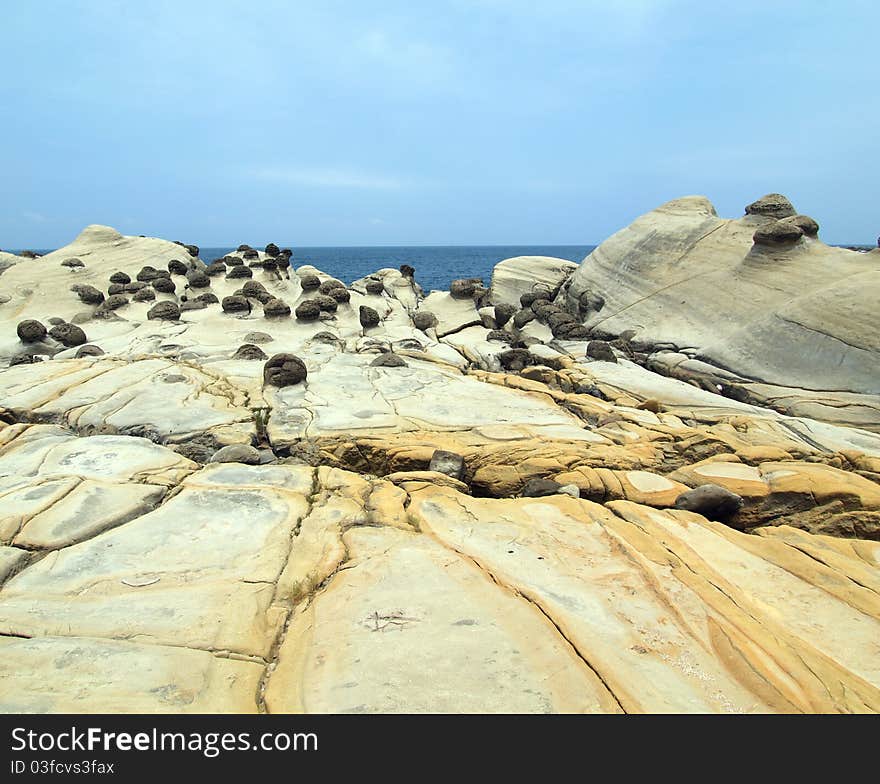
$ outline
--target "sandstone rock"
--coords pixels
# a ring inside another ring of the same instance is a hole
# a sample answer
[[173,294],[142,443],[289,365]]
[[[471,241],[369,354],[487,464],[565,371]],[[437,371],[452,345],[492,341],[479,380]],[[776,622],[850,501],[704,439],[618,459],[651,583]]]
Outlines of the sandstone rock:
[[800,228],[804,235],[815,238],[818,234],[819,230],[819,225],[814,219],[808,216],[799,214],[794,216],[790,216],[782,219],[778,222],[785,224],[791,224]]
[[187,273],[187,286],[194,289],[206,288],[211,285],[210,277],[203,270],[194,270]]
[[263,332],[251,332],[244,336],[245,343],[256,344],[262,344],[271,342],[275,339],[267,333]]
[[81,268],[86,267],[84,263],[81,259],[74,257],[63,260],[61,263],[61,265],[68,268]]
[[364,284],[367,293],[373,295],[379,295],[384,293],[384,282],[380,279],[368,278]]
[[181,275],[186,275],[190,270],[189,265],[177,259],[173,259],[168,262],[167,267],[172,274]]
[[147,318],[153,320],[162,320],[175,321],[180,319],[180,311],[179,307],[176,303],[168,301],[162,301],[153,306],[147,313]]
[[399,355],[391,353],[383,353],[376,357],[370,364],[373,367],[408,367],[407,363]]
[[193,299],[182,302],[179,307],[181,312],[186,312],[191,311],[202,310],[207,309],[208,303],[203,300]]
[[308,373],[304,362],[297,356],[287,353],[280,353],[272,356],[264,365],[263,378],[264,384],[279,387],[284,387],[298,384],[306,380]]
[[578,264],[562,259],[538,256],[522,256],[504,260],[495,266],[492,276],[490,291],[491,300],[496,306],[502,303],[515,308],[519,304],[527,308],[531,303],[528,296],[526,302],[521,301],[522,295],[546,296],[551,300],[562,284],[577,268]]
[[563,486],[557,482],[546,479],[529,479],[522,488],[520,495],[523,497],[540,497],[558,494]]
[[233,266],[227,270],[226,277],[227,280],[237,279],[252,278],[253,272],[250,267],[243,265]]
[[111,283],[120,284],[124,285],[131,283],[131,279],[129,275],[122,271],[116,271],[111,275],[109,279]]
[[756,245],[767,245],[771,246],[780,245],[787,245],[796,243],[805,235],[800,226],[792,223],[779,220],[774,223],[761,227],[755,231],[753,239]]
[[135,292],[132,297],[132,301],[137,302],[152,301],[156,299],[156,291],[151,287],[147,286],[147,287],[142,288]]
[[321,285],[320,279],[317,275],[309,274],[300,275],[300,284],[304,292],[305,291],[311,291],[319,289]]
[[452,281],[449,292],[452,297],[458,299],[472,299],[478,286],[483,282],[477,278],[471,278],[469,279],[458,279]]
[[32,319],[28,319],[19,323],[17,327],[17,334],[20,340],[25,343],[32,343],[39,342],[45,339],[47,332],[46,327],[39,321]]
[[418,311],[412,315],[413,326],[418,329],[424,332],[436,326],[437,324],[437,318],[431,313],[427,311]]

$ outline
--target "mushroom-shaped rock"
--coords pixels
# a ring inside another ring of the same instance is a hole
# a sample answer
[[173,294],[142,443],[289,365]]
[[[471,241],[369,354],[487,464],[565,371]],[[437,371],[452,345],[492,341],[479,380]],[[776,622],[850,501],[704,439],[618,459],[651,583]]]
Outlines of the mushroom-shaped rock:
[[187,300],[181,303],[180,308],[181,312],[200,310],[207,308],[208,303],[197,299],[190,299],[192,300]]
[[260,463],[260,452],[254,447],[248,444],[230,444],[219,449],[212,455],[208,462],[213,463],[240,463],[250,465],[256,465]]
[[314,321],[319,318],[321,310],[318,303],[312,299],[305,299],[295,308],[295,316],[298,321]]
[[428,311],[418,311],[412,315],[412,321],[415,328],[424,332],[425,331],[436,326],[438,322],[436,315]]
[[808,216],[799,214],[794,216],[788,217],[780,220],[780,223],[794,225],[800,228],[804,235],[811,237],[817,237],[819,230],[819,225],[814,219]]
[[244,339],[246,343],[261,344],[271,342],[275,339],[270,335],[268,333],[255,331],[247,334]]
[[91,356],[100,356],[106,353],[98,346],[91,344],[85,344],[78,348],[75,354],[76,359]]
[[189,265],[178,259],[173,259],[168,262],[167,267],[170,273],[180,275],[186,275],[189,271]]
[[212,277],[226,274],[227,266],[225,262],[221,261],[215,261],[205,267],[204,272],[208,276]]
[[300,284],[304,292],[319,289],[321,282],[318,276],[313,274],[305,274],[300,277]]
[[232,295],[223,298],[221,302],[222,311],[229,313],[249,313],[252,308],[246,297],[239,295]]
[[61,262],[62,266],[70,268],[80,268],[85,267],[85,265],[80,258],[72,257]]
[[211,285],[209,276],[203,270],[194,270],[187,273],[187,283],[189,287],[195,289],[202,288],[206,288]]
[[111,283],[108,287],[108,295],[111,295],[123,293],[125,291],[125,287],[123,284],[115,283]]
[[591,340],[586,347],[586,356],[595,360],[617,363],[617,358],[611,346],[608,342],[599,340]]
[[371,367],[406,367],[408,366],[404,359],[398,355],[390,352],[381,354],[374,359],[370,364]]
[[131,283],[131,279],[129,275],[123,271],[117,271],[112,274],[109,279],[111,283],[124,285]]
[[421,310],[413,314],[413,326],[423,332],[437,326],[437,317],[429,311],[425,310]]
[[345,288],[335,287],[328,292],[327,296],[333,299],[340,304],[344,304],[350,302],[350,292]]
[[257,345],[246,343],[238,348],[232,358],[235,360],[263,360],[267,359],[267,354],[260,349]]
[[752,203],[746,206],[745,211],[746,215],[760,215],[773,217],[779,219],[796,215],[796,211],[791,203],[784,195],[776,193],[772,193],[764,196]]
[[25,343],[32,343],[41,341],[47,336],[47,329],[41,322],[31,319],[20,322],[17,326],[17,334],[20,340]]
[[320,283],[319,288],[319,293],[327,295],[333,288],[345,288],[345,284],[337,279],[331,278]]
[[153,267],[148,265],[141,268],[141,269],[136,276],[136,280],[146,283],[150,282],[158,276],[158,271]]
[[218,260],[215,260],[214,264],[215,263],[223,262],[227,267],[239,266],[244,266],[244,261],[241,257],[233,255],[227,255]]
[[237,266],[234,266],[227,271],[226,278],[228,279],[253,278],[253,272],[251,268],[245,265],[241,265]]
[[382,280],[377,278],[367,278],[364,285],[367,293],[373,295],[381,295],[384,291],[384,284]]
[[333,298],[329,296],[318,294],[320,295],[315,296],[313,301],[318,304],[320,310],[326,312],[331,313],[336,311],[338,307],[337,301]]
[[338,336],[328,331],[321,331],[312,336],[311,340],[314,342],[318,342],[332,344],[336,344],[341,342],[341,338]]
[[259,281],[248,280],[242,287],[241,292],[244,296],[255,299],[262,304],[266,304],[273,297]]
[[180,309],[176,303],[169,301],[162,301],[154,305],[147,313],[147,318],[153,320],[167,320],[172,321],[179,320],[180,316]]
[[203,302],[207,305],[216,304],[220,301],[216,294],[212,292],[205,292],[195,297],[195,301]]
[[457,299],[468,299],[473,298],[478,286],[482,284],[482,280],[478,278],[470,278],[468,279],[459,279],[453,280],[450,286],[450,292],[451,296]]
[[157,278],[151,283],[156,292],[171,294],[175,293],[176,289],[176,284],[170,278]]
[[755,231],[753,238],[753,244],[767,246],[783,246],[796,244],[804,235],[802,228],[794,223],[788,223],[783,220],[777,220],[776,222],[759,228]]
[[251,248],[252,249],[247,249],[242,252],[242,257],[246,260],[255,260],[259,258],[259,255],[257,251]]
[[123,290],[127,292],[132,293],[139,291],[149,285],[147,282],[139,281],[133,281],[125,285]]
[[270,243],[265,246],[265,254],[273,258],[277,257],[280,253],[279,247],[274,243]]
[[290,353],[281,353],[272,356],[265,364],[263,374],[264,384],[279,387],[294,385],[307,379],[307,369],[302,359]]
[[523,486],[520,492],[521,497],[541,497],[559,494],[563,485],[555,481],[541,478],[534,478],[527,481]]
[[97,305],[101,304],[105,298],[104,293],[92,286],[88,285],[83,285],[78,287],[77,285],[76,292],[80,300],[86,304]]
[[516,312],[515,306],[507,303],[500,303],[494,307],[495,324],[500,328],[510,321]]
[[290,316],[291,312],[290,306],[282,300],[277,298],[271,298],[264,303],[263,311],[265,317],[285,317]]
[[198,257],[200,250],[198,246],[191,244],[187,244],[183,246],[186,249],[190,256],[194,257]]
[[415,273],[415,269],[411,265],[403,264],[399,266],[399,271],[403,277],[407,278],[414,279]]
[[115,310],[129,304],[129,299],[122,294],[114,294],[107,298],[106,300],[102,305],[102,309],[109,311]]
[[250,245],[246,244],[241,244],[237,247],[236,252],[241,252],[252,249]]
[[377,311],[369,306],[361,305],[359,309],[359,321],[362,327],[365,329],[377,326],[380,322],[380,317]]
[[675,508],[694,512],[712,520],[726,522],[742,508],[744,502],[742,497],[721,486],[714,484],[704,484],[679,495],[675,501]]
[[136,291],[135,291],[132,297],[132,301],[139,302],[152,301],[156,299],[156,292],[152,287],[146,286]]
[[87,343],[87,338],[85,333],[82,328],[74,324],[67,323],[63,323],[52,327],[49,331],[49,336],[67,347],[75,347]]
[[519,311],[514,315],[513,322],[515,328],[520,329],[527,324],[535,319],[536,315],[530,308],[526,307]]
[[465,462],[462,455],[452,452],[438,449],[434,451],[429,466],[429,470],[444,474],[458,480],[462,480],[465,473]]

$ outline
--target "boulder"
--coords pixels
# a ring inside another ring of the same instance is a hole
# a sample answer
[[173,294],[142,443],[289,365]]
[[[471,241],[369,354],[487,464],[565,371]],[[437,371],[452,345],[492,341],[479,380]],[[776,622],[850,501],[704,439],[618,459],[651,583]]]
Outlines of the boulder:
[[101,356],[106,353],[98,346],[90,344],[79,346],[75,354],[75,358],[77,359],[90,356]]
[[168,262],[167,267],[170,273],[180,275],[186,275],[190,270],[189,265],[177,259],[173,259]]
[[592,359],[609,362],[617,363],[617,358],[612,347],[608,342],[599,340],[590,340],[586,347],[586,356]]
[[363,329],[367,329],[377,326],[381,320],[377,311],[369,306],[361,305],[359,309],[359,321]]
[[241,295],[232,295],[223,298],[221,302],[222,310],[227,313],[250,313],[251,306],[247,298]]
[[320,316],[321,310],[319,304],[313,299],[305,299],[295,309],[294,313],[297,320],[302,321],[316,321]]
[[784,245],[788,245],[796,243],[805,235],[800,226],[783,220],[779,220],[769,224],[759,227],[755,232],[753,236],[753,240],[756,245],[766,245],[771,246]]
[[167,301],[161,301],[154,305],[147,313],[147,318],[153,320],[162,320],[175,321],[180,319],[180,311],[179,307],[175,302]]
[[465,462],[462,455],[450,451],[437,449],[433,452],[429,466],[430,471],[441,473],[460,481],[464,479],[465,473]]
[[380,295],[384,293],[384,283],[381,279],[371,278],[367,278],[364,284],[366,292],[372,295]]
[[74,324],[68,323],[64,323],[52,327],[48,332],[49,336],[67,347],[75,347],[87,343],[87,338],[85,333],[82,328]]
[[139,302],[152,301],[156,299],[156,292],[152,287],[146,286],[134,292],[132,296],[132,301]]
[[47,328],[40,322],[33,319],[28,319],[18,323],[16,331],[18,336],[21,341],[25,343],[33,343],[43,341],[47,335]]
[[523,486],[520,492],[520,497],[544,497],[559,494],[563,485],[550,479],[536,478],[528,480]]
[[744,503],[743,498],[727,489],[716,484],[705,484],[681,494],[675,499],[675,508],[697,513],[711,520],[726,522],[740,511]]
[[176,290],[176,285],[173,280],[166,278],[157,278],[152,281],[152,286],[155,291],[161,293],[173,294]]
[[264,352],[256,345],[249,343],[245,343],[238,348],[232,358],[235,360],[264,360],[268,358],[267,354]]
[[755,215],[772,217],[778,219],[797,215],[796,211],[790,201],[783,195],[776,193],[766,195],[746,206],[745,211],[745,215]]
[[427,311],[418,311],[412,315],[412,321],[415,328],[424,332],[437,325],[437,319],[435,315]]
[[531,303],[520,300],[522,296],[532,294],[552,299],[560,287],[577,268],[577,264],[571,261],[552,257],[534,256],[521,256],[507,259],[498,263],[493,270],[490,288],[490,299],[494,305],[504,304],[515,308],[519,305],[526,307]]
[[231,444],[218,449],[209,459],[208,463],[239,463],[247,465],[258,465],[261,461],[261,456],[259,451],[253,446],[246,444]]
[[312,274],[305,274],[300,277],[300,284],[304,292],[305,291],[311,291],[319,289],[321,282],[319,276]]
[[281,353],[272,356],[264,366],[263,378],[265,385],[280,387],[294,385],[307,380],[307,369],[305,363],[298,357],[289,353]]
[[103,292],[92,286],[88,285],[76,286],[76,293],[80,300],[86,304],[99,305],[104,302],[105,297]]
[[111,283],[124,285],[131,283],[131,279],[129,275],[123,271],[119,271],[112,273],[109,279]]
[[388,353],[383,353],[376,357],[370,364],[371,367],[406,367],[408,366],[404,359],[398,355],[390,352]]
[[288,317],[291,313],[291,309],[289,305],[282,300],[277,298],[271,298],[267,301],[266,301],[263,307],[264,316],[269,317]]

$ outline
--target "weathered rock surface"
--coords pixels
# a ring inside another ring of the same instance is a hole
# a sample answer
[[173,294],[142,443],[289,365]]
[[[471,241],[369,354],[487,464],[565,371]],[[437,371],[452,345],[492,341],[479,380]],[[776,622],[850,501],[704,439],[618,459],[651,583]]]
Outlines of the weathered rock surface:
[[[877,712],[880,706],[880,434],[841,424],[840,401],[819,390],[793,404],[788,366],[769,384],[720,370],[695,342],[649,342],[649,335],[588,326],[607,315],[625,323],[628,289],[576,288],[585,266],[536,281],[541,265],[505,262],[490,291],[423,294],[411,275],[387,268],[346,287],[307,265],[279,274],[284,251],[243,249],[222,266],[248,269],[240,278],[210,277],[211,299],[156,282],[204,269],[196,253],[180,263],[181,245],[90,227],[71,245],[41,259],[12,258],[0,286],[0,505],[0,711],[277,712]],[[718,221],[707,208],[696,231],[692,204],[652,218],[653,262],[632,251],[628,265],[682,264],[706,242],[749,256],[753,233],[788,209],[773,198],[740,221]],[[154,302],[132,301],[100,319],[70,290],[71,276],[100,290],[137,278]],[[678,499],[708,484],[742,499],[742,507],[723,516],[676,509]],[[101,353],[57,342],[36,327],[16,331],[28,319],[55,327],[80,324]],[[870,393],[838,391],[852,424],[871,423]],[[697,305],[669,317],[709,339],[708,306]],[[766,284],[765,269],[754,257],[734,275]],[[823,252],[803,222],[797,253]],[[271,317],[258,302],[287,304],[298,318]],[[599,343],[616,363],[587,356],[589,340]],[[245,304],[231,315],[215,304],[230,297]],[[639,330],[667,328],[639,315]],[[678,221],[686,237],[675,239],[666,221]],[[74,256],[86,266],[66,269],[60,262]],[[533,320],[516,322],[525,300]],[[148,318],[158,305],[174,319]]]

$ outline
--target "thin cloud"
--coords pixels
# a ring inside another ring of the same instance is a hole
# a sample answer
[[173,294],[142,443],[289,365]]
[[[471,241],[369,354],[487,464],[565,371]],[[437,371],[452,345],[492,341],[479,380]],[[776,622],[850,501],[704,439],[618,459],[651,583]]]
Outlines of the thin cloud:
[[412,183],[400,178],[354,170],[327,168],[322,169],[289,167],[263,167],[251,171],[252,176],[262,180],[319,188],[357,189],[378,190],[399,190],[407,187]]

